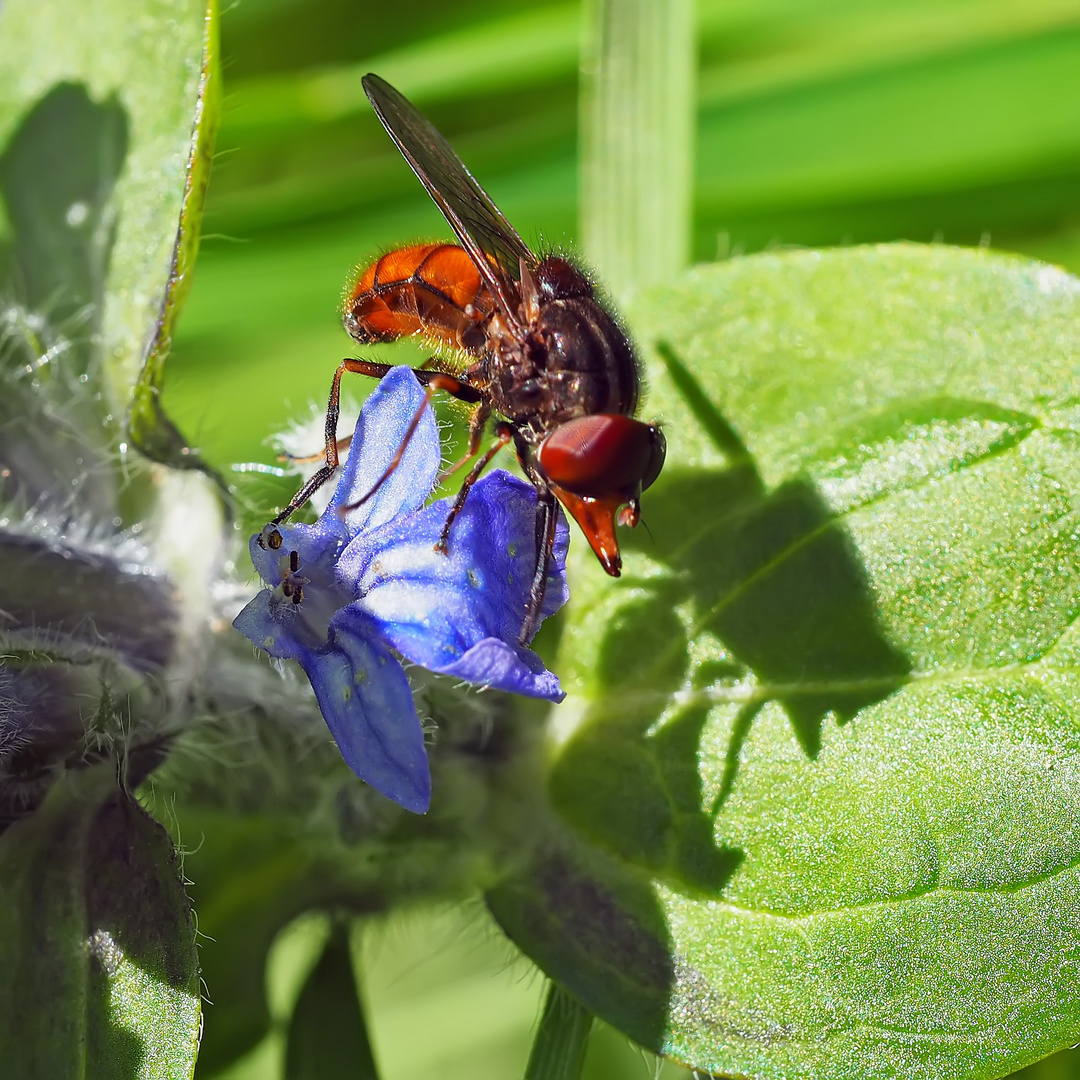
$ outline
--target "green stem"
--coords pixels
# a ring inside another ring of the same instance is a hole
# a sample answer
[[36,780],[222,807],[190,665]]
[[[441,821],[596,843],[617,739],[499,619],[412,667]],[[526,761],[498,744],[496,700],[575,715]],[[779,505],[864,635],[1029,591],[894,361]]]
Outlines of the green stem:
[[694,9],[691,0],[587,0],[586,39],[582,72],[581,219],[586,255],[617,300],[637,287],[663,280],[684,269],[689,257],[691,223],[696,51]]
[[591,1014],[573,998],[554,983],[550,982],[540,1023],[525,1072],[525,1080],[577,1080],[581,1073],[593,1018]]

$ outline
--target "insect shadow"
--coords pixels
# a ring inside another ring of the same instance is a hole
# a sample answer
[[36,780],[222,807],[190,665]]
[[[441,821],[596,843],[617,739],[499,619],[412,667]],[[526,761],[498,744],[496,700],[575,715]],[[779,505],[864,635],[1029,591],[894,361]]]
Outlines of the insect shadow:
[[30,108],[0,154],[0,192],[8,228],[0,238],[0,372],[6,389],[0,400],[0,456],[6,467],[0,483],[0,495],[30,505],[76,487],[91,506],[112,502],[114,495],[105,446],[87,448],[92,436],[103,430],[100,404],[92,397],[103,361],[100,348],[107,270],[117,231],[113,194],[128,152],[128,119],[117,101],[94,102],[81,84],[63,83],[54,86]]
[[[599,658],[597,701],[554,768],[551,791],[559,812],[594,843],[652,873],[673,889],[692,895],[717,896],[741,861],[742,852],[715,843],[714,819],[735,784],[740,752],[758,712],[769,700],[781,704],[808,759],[820,751],[823,721],[830,712],[841,725],[903,684],[912,668],[909,659],[884,635],[864,565],[848,532],[809,479],[796,476],[769,491],[744,443],[671,350],[660,348],[671,378],[701,425],[727,459],[727,468],[712,470],[670,468],[650,493],[647,534],[627,534],[625,549],[644,551],[672,573],[635,582],[639,597],[620,606],[607,627]],[[749,696],[734,714],[718,793],[706,801],[698,763],[703,728],[715,702],[749,686]],[[687,624],[695,637],[711,633],[724,647],[719,659],[692,660]],[[672,693],[688,690],[685,706],[671,714]]]

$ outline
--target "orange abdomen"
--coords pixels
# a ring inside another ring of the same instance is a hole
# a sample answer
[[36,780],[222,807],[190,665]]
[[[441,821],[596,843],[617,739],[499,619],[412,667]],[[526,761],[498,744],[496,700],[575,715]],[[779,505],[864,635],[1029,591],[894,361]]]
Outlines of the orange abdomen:
[[406,336],[419,335],[435,344],[476,354],[483,351],[486,336],[482,324],[494,309],[494,300],[469,256],[462,247],[443,243],[408,246],[385,254],[363,272],[344,304],[344,323],[349,334],[361,344],[391,341]]

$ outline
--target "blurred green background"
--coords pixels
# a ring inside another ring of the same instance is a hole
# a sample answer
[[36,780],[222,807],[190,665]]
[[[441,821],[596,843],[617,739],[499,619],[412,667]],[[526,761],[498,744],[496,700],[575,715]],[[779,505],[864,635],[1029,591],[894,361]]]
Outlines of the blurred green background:
[[[505,939],[478,898],[474,903],[403,912],[354,924],[351,945],[357,967],[365,973],[362,994],[380,1080],[509,1080],[523,1074],[544,996],[544,976]],[[327,917],[314,914],[302,917],[280,935],[268,959],[267,984],[273,1028],[270,1038],[228,1070],[214,1074],[217,1080],[274,1080],[280,1076],[288,1022],[303,984],[329,934]],[[581,1080],[691,1080],[692,1074],[642,1051],[604,1023],[594,1023]],[[206,1023],[213,1023],[213,1006],[207,1010]],[[326,1075],[318,1080],[340,1080]]]
[[[575,250],[577,238],[577,78],[583,14],[581,4],[474,0],[377,4],[342,0],[240,0],[222,14],[226,101],[198,268],[168,370],[164,404],[191,442],[225,472],[238,462],[273,462],[266,437],[325,398],[336,361],[354,352],[337,316],[342,286],[354,266],[406,241],[447,236],[449,231],[370,112],[359,79],[373,69],[403,90],[433,119],[530,244]],[[1080,0],[703,0],[699,5],[698,139],[696,153],[694,258],[705,261],[785,245],[839,245],[902,239],[993,247],[1030,254],[1080,272]],[[386,1080],[521,1075],[542,989],[542,979],[500,939],[478,906],[464,911],[419,911],[367,929],[361,942],[373,1035]],[[271,964],[270,985],[282,1017],[326,929],[310,920],[285,934]],[[591,1079],[653,1075],[654,1063],[602,1028],[592,1043],[586,1075]],[[247,474],[241,494],[255,515],[287,494],[293,481],[254,480]],[[271,1076],[272,1041],[227,1074],[234,1078]],[[398,359],[420,355],[408,344],[379,350]],[[361,398],[371,387],[357,378],[350,393]]]
[[[360,89],[359,76],[373,69],[397,85],[430,115],[528,241],[573,250],[578,232],[576,201],[577,66],[582,20],[581,4],[473,0],[380,5],[366,0],[240,0],[222,16],[226,106],[212,181],[201,257],[169,369],[165,402],[187,435],[216,464],[271,459],[262,443],[269,432],[326,395],[335,362],[353,351],[337,316],[343,283],[354,266],[401,242],[448,235],[446,226],[375,120]],[[699,20],[700,65],[693,257],[705,260],[782,245],[835,245],[899,239],[993,245],[1080,269],[1080,0],[701,0]]]

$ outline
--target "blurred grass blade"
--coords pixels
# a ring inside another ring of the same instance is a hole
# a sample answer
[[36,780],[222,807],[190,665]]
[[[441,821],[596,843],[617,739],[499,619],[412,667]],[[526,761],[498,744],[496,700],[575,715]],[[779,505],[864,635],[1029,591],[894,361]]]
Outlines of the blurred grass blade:
[[689,253],[696,57],[693,4],[688,0],[671,0],[660,5],[651,0],[591,0],[587,10],[587,41],[584,60],[581,114],[581,222],[586,252],[607,287],[619,298],[632,287],[662,281],[685,266]]
[[737,213],[799,205],[913,195],[926,190],[945,190],[1076,166],[1080,151],[1075,102],[1080,83],[1080,31],[1074,29],[1011,41],[991,48],[961,52],[809,84],[799,84],[704,111],[702,141],[709,149],[697,161],[703,197],[711,211],[713,202]]
[[552,981],[548,988],[542,1015],[525,1073],[525,1080],[577,1080],[581,1073],[594,1016]]
[[420,104],[509,90],[572,73],[579,55],[579,5],[563,3],[501,17],[414,42],[402,48],[367,58],[358,65],[329,66],[287,74],[248,78],[231,89],[227,134],[231,139],[270,132],[276,136],[295,126],[329,122],[370,110],[360,81],[366,72],[375,71]]
[[[750,11],[712,0],[699,8],[699,32],[704,44],[721,50],[721,61],[702,66],[699,84],[699,103],[708,107],[814,84],[897,65],[923,62],[934,57],[961,52],[1080,25],[1080,4],[1075,0],[1031,0],[1023,5],[1007,0],[934,4],[888,3],[845,5],[806,5],[779,13],[765,3]],[[742,39],[757,47],[732,49]]]
[[300,994],[288,1028],[285,1080],[326,1080],[339,1077],[351,1080],[379,1080],[355,979],[346,924],[338,923],[333,930],[323,953]]

